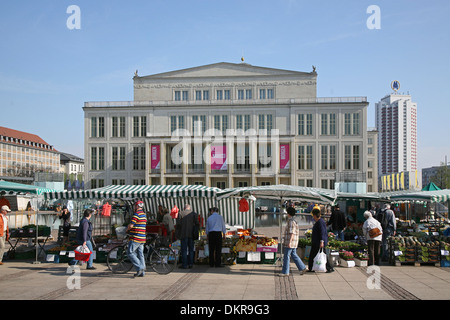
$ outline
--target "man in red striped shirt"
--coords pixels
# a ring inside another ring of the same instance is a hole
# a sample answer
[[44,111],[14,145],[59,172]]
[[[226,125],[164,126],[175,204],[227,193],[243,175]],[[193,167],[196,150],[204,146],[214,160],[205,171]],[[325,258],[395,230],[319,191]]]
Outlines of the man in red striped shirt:
[[135,212],[127,229],[127,232],[129,232],[130,238],[129,236],[128,250],[127,254],[137,271],[134,275],[134,277],[143,277],[145,274],[145,268],[146,268],[144,256],[144,245],[146,241],[146,226],[147,222],[146,215],[143,210],[144,203],[141,201],[137,201],[135,205]]

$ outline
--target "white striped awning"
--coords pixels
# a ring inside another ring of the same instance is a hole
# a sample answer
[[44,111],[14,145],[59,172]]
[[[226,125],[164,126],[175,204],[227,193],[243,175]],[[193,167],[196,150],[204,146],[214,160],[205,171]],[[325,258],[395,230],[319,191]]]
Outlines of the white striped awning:
[[159,205],[170,210],[175,204],[181,211],[185,204],[190,204],[193,210],[203,217],[205,222],[208,216],[208,209],[214,207],[218,207],[221,215],[223,216],[226,223],[232,226],[237,225],[241,225],[245,228],[254,228],[255,218],[254,203],[250,201],[250,208],[249,212],[239,212],[239,208],[238,199],[225,199],[217,202],[216,194],[223,189],[198,185],[124,185],[120,186],[114,185],[96,189],[73,191],[51,192],[44,193],[45,199],[68,199],[72,200],[81,199],[120,199],[131,205],[138,199],[143,201],[145,205],[143,209],[147,212],[156,213]]
[[73,191],[49,192],[44,193],[44,197],[47,199],[73,199],[106,198],[115,198],[120,199],[129,197],[132,198],[157,197],[214,197],[217,191],[222,189],[196,185],[111,185],[106,187],[94,189]]

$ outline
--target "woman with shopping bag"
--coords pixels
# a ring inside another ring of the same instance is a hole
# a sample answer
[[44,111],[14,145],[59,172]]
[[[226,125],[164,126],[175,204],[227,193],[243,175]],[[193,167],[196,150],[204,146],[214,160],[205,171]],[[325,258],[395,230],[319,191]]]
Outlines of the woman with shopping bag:
[[325,271],[329,273],[334,271],[327,258],[325,264],[325,268],[318,268],[323,266],[324,258],[326,259],[325,249],[328,243],[328,238],[326,222],[321,218],[321,212],[319,207],[315,206],[312,211],[313,218],[315,222],[312,230],[311,245],[311,249],[308,263],[309,271],[311,272],[315,271],[314,268],[314,261],[316,260],[317,265],[315,269],[319,271]]
[[[76,239],[78,244],[83,248],[81,253],[88,253],[88,249],[92,254],[93,250],[93,242],[92,235],[93,229],[92,224],[90,220],[94,211],[90,209],[86,209],[83,214],[83,218],[80,222],[77,231]],[[86,270],[93,270],[97,269],[93,265],[93,256],[91,253],[87,261],[87,265]],[[82,260],[78,260],[76,256],[76,258],[69,262],[69,265],[76,265],[78,261],[84,261]]]

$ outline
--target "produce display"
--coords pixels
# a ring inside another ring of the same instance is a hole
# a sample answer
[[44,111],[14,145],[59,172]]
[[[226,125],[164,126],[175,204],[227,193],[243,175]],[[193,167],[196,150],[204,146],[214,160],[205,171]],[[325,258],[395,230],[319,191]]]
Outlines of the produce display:
[[[222,263],[226,265],[241,263],[274,263],[278,246],[278,241],[272,238],[258,235],[253,233],[251,229],[236,229],[236,232],[227,232],[227,236],[223,242],[222,251]],[[200,240],[195,241],[195,262],[201,264],[207,264],[209,260],[209,253],[207,247],[208,243],[205,236],[202,236]]]
[[441,255],[441,250],[446,250],[447,252],[450,247],[450,237],[439,235],[441,236],[435,236],[422,232],[414,232],[407,236],[398,235],[388,238],[389,248],[390,263],[400,262],[436,263],[442,260],[450,260],[448,255]]

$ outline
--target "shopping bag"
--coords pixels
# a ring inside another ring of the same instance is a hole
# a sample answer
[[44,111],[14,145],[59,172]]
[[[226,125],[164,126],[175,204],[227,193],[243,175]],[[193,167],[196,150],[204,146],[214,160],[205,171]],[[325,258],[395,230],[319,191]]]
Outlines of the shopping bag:
[[91,252],[87,246],[84,246],[80,245],[74,250],[75,252],[75,260],[82,261],[88,261],[90,257],[91,253]]
[[312,271],[320,272],[324,272],[328,271],[326,269],[327,256],[325,252],[324,253],[323,248],[321,248],[315,257],[313,261],[313,266]]

